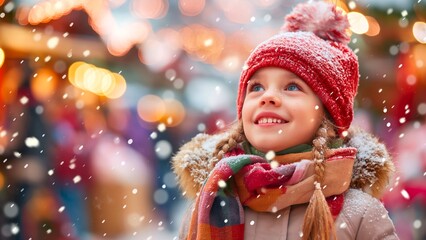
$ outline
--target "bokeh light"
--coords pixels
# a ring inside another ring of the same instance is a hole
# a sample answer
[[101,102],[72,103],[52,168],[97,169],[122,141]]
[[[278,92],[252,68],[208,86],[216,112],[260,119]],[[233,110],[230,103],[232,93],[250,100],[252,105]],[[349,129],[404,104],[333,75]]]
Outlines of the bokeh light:
[[183,47],[190,55],[208,63],[216,63],[219,59],[224,47],[225,43],[225,36],[223,32],[217,29],[213,29],[197,24],[192,24],[194,25],[189,25],[180,30],[181,32]]
[[40,23],[46,23],[52,20],[58,19],[63,16],[69,14],[73,9],[78,9],[82,6],[83,0],[47,0],[45,1],[41,1],[33,6],[28,13],[28,22],[31,24],[36,25]]
[[3,49],[1,47],[0,50],[0,69],[4,63],[5,59],[5,54]]
[[426,44],[426,23],[424,22],[419,21],[414,23],[412,31],[414,36],[417,41],[421,43]]
[[205,1],[207,0],[179,0],[178,4],[179,8],[179,9],[183,15],[188,16],[195,16],[201,13],[203,10],[205,6],[206,2]]
[[255,8],[253,4],[249,1],[241,0],[216,0],[228,19],[233,22],[242,24],[249,23],[255,12]]
[[177,126],[182,123],[185,117],[185,108],[182,103],[177,100],[173,99],[164,99],[165,109],[165,113],[161,121],[165,123],[168,127],[172,127]]
[[155,19],[161,18],[165,16],[168,10],[169,5],[167,0],[133,0],[132,3],[132,11],[138,16],[142,18]]
[[1,100],[3,103],[10,104],[17,100],[18,92],[19,87],[21,83],[20,80],[22,78],[23,74],[18,67],[12,67],[7,70],[4,74],[1,87],[0,90],[0,94]]
[[167,159],[172,153],[172,147],[169,141],[163,140],[159,140],[155,145],[155,151],[158,157],[162,159]]
[[361,13],[357,12],[350,12],[347,14],[350,25],[350,30],[351,28],[352,32],[359,34],[363,34],[367,32],[369,28],[369,22],[368,22],[366,17]]
[[113,29],[111,29],[105,37],[108,50],[112,55],[117,56],[122,56],[126,54],[133,46],[144,42],[151,32],[151,24],[146,21],[137,21],[139,22],[123,23],[119,24]]
[[426,66],[426,45],[422,44],[416,44],[413,48],[412,52],[413,52],[415,66],[419,69],[419,75],[424,77],[421,77],[419,78],[426,83],[426,79],[424,76],[426,75],[426,70],[425,72]]
[[373,17],[369,16],[365,16],[368,22],[368,31],[364,33],[368,36],[376,36],[380,34],[380,26],[376,19]]
[[93,93],[100,96],[104,96],[113,99],[121,97],[125,93],[126,87],[126,82],[123,76],[119,74],[110,72],[109,70],[97,67],[93,65],[83,62],[79,61],[73,63],[68,70],[68,78],[70,83],[76,87]]
[[181,38],[179,34],[176,30],[166,28],[152,34],[144,41],[140,47],[139,52],[139,56],[140,60],[150,68],[155,71],[159,71],[164,69],[178,59],[180,53],[182,49],[182,45]]
[[206,78],[198,78],[193,81],[189,82],[185,90],[185,95],[191,107],[203,112],[206,113],[223,110],[225,108],[229,108],[229,104],[228,104],[231,100],[232,93],[229,87],[222,82],[218,81],[214,79]]
[[159,121],[163,118],[166,111],[166,107],[164,101],[159,97],[155,95],[146,95],[140,99],[139,100],[137,104],[137,110],[139,117],[143,120],[147,122],[155,122]]
[[36,73],[36,75],[32,79],[30,83],[30,87],[36,99],[43,102],[49,100],[55,93],[57,89],[59,80],[58,77],[54,71],[53,71],[49,68],[40,68]]
[[111,79],[112,81],[110,86],[105,88],[106,89],[104,93],[106,97],[110,98],[111,99],[115,99],[119,98],[124,95],[125,92],[127,88],[127,84],[124,77],[121,75],[117,73],[112,73],[112,77]]

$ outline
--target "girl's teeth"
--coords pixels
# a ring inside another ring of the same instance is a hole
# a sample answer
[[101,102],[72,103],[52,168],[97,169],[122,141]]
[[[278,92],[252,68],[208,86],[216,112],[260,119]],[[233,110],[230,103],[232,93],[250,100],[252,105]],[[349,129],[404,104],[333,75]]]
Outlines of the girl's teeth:
[[268,123],[279,123],[283,122],[279,119],[269,118],[261,118],[263,119],[259,120],[259,123],[263,124]]

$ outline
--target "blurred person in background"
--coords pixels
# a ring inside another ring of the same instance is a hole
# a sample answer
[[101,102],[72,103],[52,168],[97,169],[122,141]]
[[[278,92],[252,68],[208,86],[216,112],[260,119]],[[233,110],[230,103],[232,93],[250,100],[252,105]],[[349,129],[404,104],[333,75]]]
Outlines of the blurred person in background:
[[2,135],[1,170],[5,177],[5,187],[1,194],[6,224],[2,228],[3,239],[62,239],[67,236],[63,231],[63,223],[67,221],[66,217],[58,213],[60,205],[58,197],[50,187],[53,183],[48,176],[48,170],[52,168],[52,141],[50,137],[49,126],[42,115],[43,107],[33,94],[30,88],[33,73],[28,63],[11,60],[6,63],[2,89],[2,96],[5,103],[5,111],[4,121],[1,127]]
[[[93,237],[102,239],[106,236],[110,239],[144,239],[152,236],[170,238],[161,215],[155,210],[152,196],[154,191],[155,173],[150,151],[153,150],[149,136],[146,131],[135,131],[141,129],[131,124],[132,112],[119,100],[111,100],[102,104],[101,109],[89,108],[84,109],[83,114],[86,129],[92,141],[90,157],[90,163],[91,175],[88,194],[90,224]],[[145,138],[139,139],[130,137],[135,132]]]

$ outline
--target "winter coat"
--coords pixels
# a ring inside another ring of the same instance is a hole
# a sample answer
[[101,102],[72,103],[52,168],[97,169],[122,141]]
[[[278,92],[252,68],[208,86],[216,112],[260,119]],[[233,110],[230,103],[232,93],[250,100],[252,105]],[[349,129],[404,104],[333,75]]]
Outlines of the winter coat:
[[[393,225],[383,204],[378,200],[384,192],[389,181],[394,168],[391,158],[386,149],[377,139],[368,133],[357,130],[350,132],[346,146],[357,148],[357,155],[354,165],[350,188],[345,194],[343,207],[338,217],[335,221],[335,228],[338,239],[372,240],[377,239],[398,239]],[[196,194],[201,188],[203,183],[214,166],[212,155],[216,145],[219,141],[226,137],[226,133],[215,135],[199,134],[189,142],[183,145],[179,151],[172,159],[173,168],[178,177],[180,187],[188,198],[195,198]],[[293,205],[274,213],[257,212],[246,207],[244,211],[245,226],[244,233],[245,239],[289,240],[301,238],[304,215],[308,204]],[[188,209],[187,219],[182,223],[181,238],[186,237],[190,214]]]

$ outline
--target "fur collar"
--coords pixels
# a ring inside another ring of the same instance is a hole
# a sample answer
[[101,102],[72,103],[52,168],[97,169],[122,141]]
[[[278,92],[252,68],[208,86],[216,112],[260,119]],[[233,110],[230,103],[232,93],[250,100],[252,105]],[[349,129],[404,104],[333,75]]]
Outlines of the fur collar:
[[[377,138],[370,134],[361,130],[350,129],[348,137],[348,140],[343,147],[353,147],[357,149],[357,154],[353,169],[353,173],[351,181],[351,188],[360,189],[376,198],[380,198],[386,189],[387,186],[390,181],[391,175],[394,170],[394,166],[390,156],[384,144],[380,143]],[[207,178],[214,165],[215,160],[212,155],[216,145],[221,139],[227,137],[227,133],[212,135],[199,133],[190,141],[183,145],[172,159],[172,163],[173,169],[177,176],[179,184],[185,195],[190,198],[194,198],[201,188],[202,185]]]

